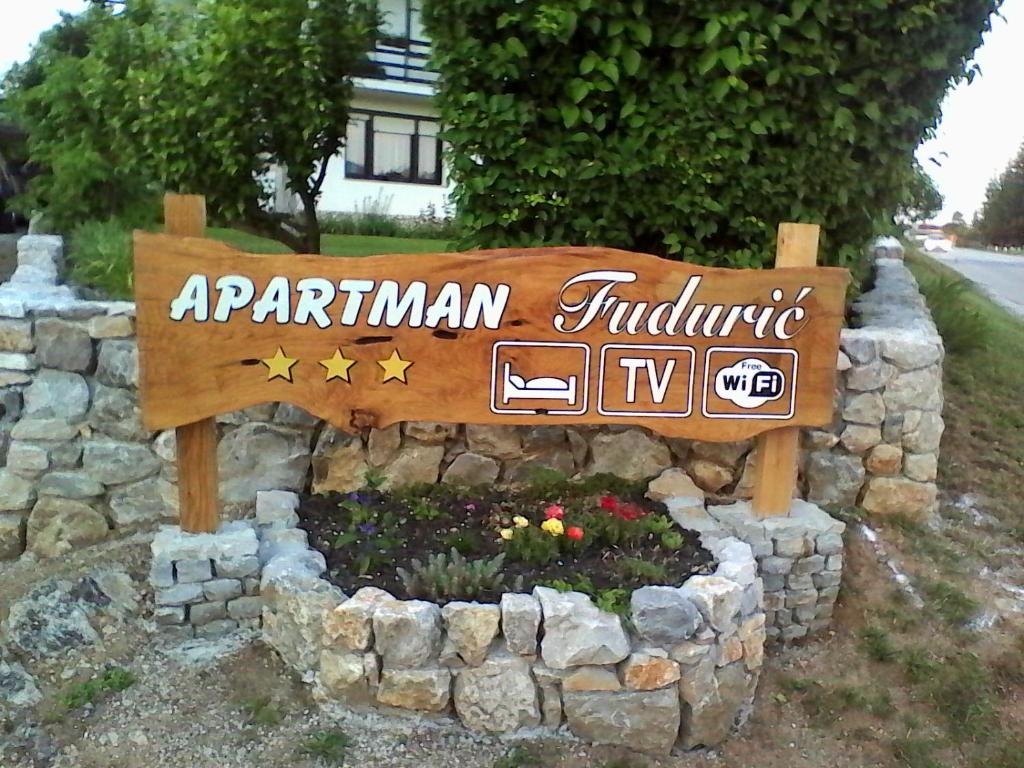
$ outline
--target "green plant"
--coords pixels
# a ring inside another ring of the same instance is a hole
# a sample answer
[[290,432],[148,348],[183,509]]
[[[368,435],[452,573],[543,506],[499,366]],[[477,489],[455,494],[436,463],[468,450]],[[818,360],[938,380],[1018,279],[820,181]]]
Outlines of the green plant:
[[609,588],[605,589],[598,589],[592,595],[595,604],[600,610],[615,614],[621,617],[628,617],[630,614],[630,591],[625,589],[617,588]]
[[590,577],[584,574],[577,574],[572,581],[560,579],[551,579],[538,581],[539,586],[545,586],[560,592],[566,592],[575,591],[590,595],[595,593],[596,589]]
[[779,221],[816,221],[825,227],[824,259],[831,264],[853,264],[881,219],[894,213],[913,177],[913,150],[936,124],[948,85],[975,75],[971,58],[999,0],[937,0],[927,3],[806,2],[737,4],[720,0],[631,2],[463,0],[425,3],[424,16],[440,76],[437,100],[451,155],[463,244],[481,246],[518,246],[563,243],[626,247],[703,263],[747,267],[770,265]]
[[99,676],[73,686],[60,697],[60,704],[66,709],[75,709],[95,702],[107,694],[125,690],[133,685],[137,679],[134,673],[128,670],[116,666],[105,671]]
[[623,559],[617,563],[618,570],[628,578],[632,578],[652,584],[659,584],[664,585],[670,583],[671,578],[667,570],[663,565],[642,560],[638,558],[629,557]]
[[335,548],[354,547],[358,553],[355,557],[358,575],[365,575],[382,563],[390,560],[392,551],[403,543],[399,530],[399,522],[392,512],[365,505],[354,499],[346,499],[339,503],[339,508],[348,513],[345,530],[332,542]]
[[463,555],[468,555],[479,550],[482,544],[481,538],[477,533],[470,531],[460,531],[460,532],[448,534],[442,541],[445,549],[454,549]]
[[[503,571],[505,555],[501,553],[490,559],[468,560],[453,547],[448,555],[438,553],[428,556],[426,564],[416,558],[411,561],[411,570],[396,568],[397,573],[410,596],[435,600],[473,600],[487,593],[502,592],[505,587],[505,575]],[[519,591],[521,584],[520,578],[514,591]]]
[[678,532],[666,532],[661,535],[660,541],[661,546],[668,550],[675,551],[681,548],[685,540],[683,535]]
[[940,276],[921,283],[921,289],[924,294],[934,321],[942,337],[947,351],[955,355],[965,355],[986,347],[991,331],[987,318],[969,303],[971,289],[969,281],[959,277]]
[[513,529],[512,538],[505,542],[505,552],[511,561],[530,563],[537,566],[542,566],[552,562],[560,555],[562,546],[568,546],[571,542],[564,537],[555,537],[542,530],[537,526],[531,526]]
[[437,519],[443,515],[443,512],[434,504],[425,499],[417,499],[411,506],[409,512],[414,519],[422,521],[428,521]]
[[900,662],[908,679],[914,683],[922,683],[930,679],[938,669],[938,664],[929,652],[921,648],[910,648],[903,651],[900,655]]
[[516,745],[511,748],[501,757],[494,762],[493,768],[541,768],[544,764],[534,750],[524,746]]
[[325,731],[314,732],[302,745],[300,751],[304,754],[314,757],[329,765],[336,766],[343,766],[348,755],[348,750],[352,743],[351,738],[341,730]]
[[978,603],[950,582],[940,581],[936,582],[925,582],[922,588],[932,607],[946,623],[955,626],[961,626],[965,624],[975,615],[979,608]]
[[269,696],[258,696],[242,700],[238,702],[239,707],[245,712],[250,722],[254,724],[266,726],[277,726],[281,720],[281,713]]
[[882,629],[876,626],[867,626],[860,633],[865,650],[871,659],[884,663],[894,661],[897,657],[898,653],[889,635]]
[[130,229],[114,218],[103,221],[90,221],[77,226],[71,233],[68,256],[71,269],[71,279],[78,283],[98,290],[106,297],[117,299],[132,299],[132,242]]

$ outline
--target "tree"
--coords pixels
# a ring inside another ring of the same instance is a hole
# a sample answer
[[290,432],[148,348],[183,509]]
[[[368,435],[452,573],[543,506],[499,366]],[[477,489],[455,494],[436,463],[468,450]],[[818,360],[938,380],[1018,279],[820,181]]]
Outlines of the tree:
[[697,262],[746,267],[772,263],[777,223],[789,220],[817,222],[825,226],[825,260],[837,264],[854,263],[881,217],[896,213],[916,146],[938,120],[940,103],[949,85],[974,73],[969,60],[1000,0],[829,0],[738,3],[728,0],[520,0],[426,0],[423,13],[434,45],[434,62],[441,75],[438,102],[451,154],[459,221],[468,246],[518,246],[548,243],[601,244],[667,254]]
[[986,198],[976,222],[976,229],[983,240],[992,245],[1015,247],[1024,245],[1024,144],[1021,149],[1000,176],[990,182],[987,189]]
[[935,217],[942,208],[944,200],[930,175],[926,173],[920,164],[915,160],[910,176],[906,183],[905,190],[896,217],[912,223],[923,222]]
[[[47,172],[31,193],[32,199],[79,219],[97,202],[72,203],[55,195],[68,177],[91,178],[96,185],[118,181],[117,190],[123,193],[125,175],[145,188],[205,194],[212,215],[248,230],[280,240],[297,251],[320,252],[320,229],[315,208],[329,164],[344,143],[353,79],[372,46],[380,23],[373,0],[201,0],[193,6],[150,0],[133,0],[121,9],[101,2],[82,15],[86,39],[78,50],[44,57],[13,81],[31,137],[32,156]],[[288,189],[299,197],[303,209],[298,219],[271,212],[271,173],[279,168],[286,177]],[[85,159],[98,156],[104,161],[84,168]],[[108,215],[125,207],[110,200]],[[88,185],[82,180],[70,187],[80,191]]]

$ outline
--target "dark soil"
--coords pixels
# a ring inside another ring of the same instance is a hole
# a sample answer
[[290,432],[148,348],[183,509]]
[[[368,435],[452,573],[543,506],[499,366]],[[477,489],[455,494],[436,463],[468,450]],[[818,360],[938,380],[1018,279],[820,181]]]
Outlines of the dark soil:
[[[429,555],[457,549],[467,560],[490,559],[504,551],[507,557],[503,569],[506,579],[502,589],[486,591],[474,598],[483,602],[498,602],[503,591],[529,591],[538,584],[553,586],[552,581],[598,596],[612,590],[630,590],[649,584],[681,585],[691,574],[712,572],[714,558],[700,546],[697,535],[674,526],[682,541],[674,550],[663,545],[658,534],[645,535],[640,541],[613,545],[586,536],[576,552],[565,552],[542,566],[513,559],[498,533],[501,528],[515,527],[512,518],[520,514],[536,526],[545,521],[544,511],[551,503],[564,506],[566,527],[589,515],[613,514],[600,508],[600,499],[614,492],[617,500],[642,506],[648,521],[668,514],[664,506],[643,498],[641,487],[628,488],[620,481],[609,480],[607,487],[592,480],[556,488],[510,488],[458,489],[438,484],[392,493],[369,489],[347,494],[303,495],[299,512],[302,527],[310,533],[310,544],[325,555],[330,579],[349,595],[362,586],[377,586],[403,599],[422,596],[409,594],[396,569],[410,570],[413,558],[425,563]],[[461,598],[437,596],[439,603]],[[614,595],[620,605],[629,594]],[[657,572],[650,572],[643,564],[651,564]],[[636,573],[638,566],[649,572]]]

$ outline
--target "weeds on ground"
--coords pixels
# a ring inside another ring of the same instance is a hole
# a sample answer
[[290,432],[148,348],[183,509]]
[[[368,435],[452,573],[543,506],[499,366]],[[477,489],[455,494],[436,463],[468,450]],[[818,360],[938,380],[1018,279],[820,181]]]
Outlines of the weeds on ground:
[[520,745],[516,745],[495,761],[492,768],[542,768],[543,764],[539,756],[533,748]]
[[780,680],[782,687],[797,698],[814,725],[818,727],[826,727],[837,721],[845,712],[860,711],[883,719],[891,716],[895,710],[888,691],[857,686],[842,682],[822,682],[805,678],[786,677]]
[[966,355],[980,349],[984,349],[991,335],[991,328],[985,316],[970,303],[970,296],[973,290],[969,281],[963,278],[949,275],[940,275],[921,281],[920,287],[926,299],[934,321],[943,339],[947,352],[954,355]]
[[130,687],[136,682],[137,678],[131,671],[118,667],[112,667],[99,676],[73,686],[60,697],[60,704],[67,710],[75,709],[90,704],[94,704],[110,693],[120,692]]
[[270,697],[255,697],[249,699],[245,699],[238,702],[238,706],[246,713],[249,723],[254,725],[269,726],[277,726],[281,721],[281,713],[273,702]]
[[337,729],[328,731],[320,731],[313,734],[303,743],[300,750],[302,754],[314,757],[329,766],[343,766],[348,754],[348,749],[351,745],[351,739],[342,731]]
[[976,614],[979,609],[978,603],[953,584],[949,582],[920,580],[922,590],[930,602],[930,607],[949,625],[955,627],[962,627]]
[[878,662],[887,663],[895,660],[898,652],[887,632],[879,627],[871,625],[861,630],[861,639],[866,652],[870,658]]

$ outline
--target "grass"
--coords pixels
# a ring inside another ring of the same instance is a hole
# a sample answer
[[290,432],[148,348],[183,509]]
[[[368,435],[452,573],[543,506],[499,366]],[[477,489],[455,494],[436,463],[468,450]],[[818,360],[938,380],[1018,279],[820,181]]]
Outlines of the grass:
[[512,747],[501,757],[494,762],[493,768],[541,768],[543,764],[539,756],[534,749],[521,745],[517,745]]
[[351,739],[343,731],[342,730],[319,731],[310,736],[302,745],[300,750],[302,754],[316,758],[324,764],[331,766],[343,766],[348,755],[348,749],[351,745]]
[[[420,253],[434,253],[447,251],[449,247],[448,241],[431,239],[353,235],[338,235],[326,234],[322,236],[321,248],[324,255],[356,257],[383,254]],[[221,241],[242,251],[267,254],[286,254],[291,252],[289,248],[278,241],[254,235],[234,229],[210,227],[207,231],[207,236]]]
[[247,714],[248,722],[254,725],[269,726],[277,726],[281,721],[281,713],[269,697],[260,696],[239,701],[237,705]]
[[861,635],[863,645],[868,656],[875,661],[886,663],[893,661],[897,658],[898,652],[889,635],[886,631],[876,626],[868,626],[862,630]]
[[56,722],[61,720],[67,712],[89,705],[98,703],[111,695],[125,690],[135,684],[137,678],[133,672],[119,667],[113,667],[106,670],[100,675],[73,685],[66,689],[57,699],[57,707],[45,714],[44,719],[49,722]]

